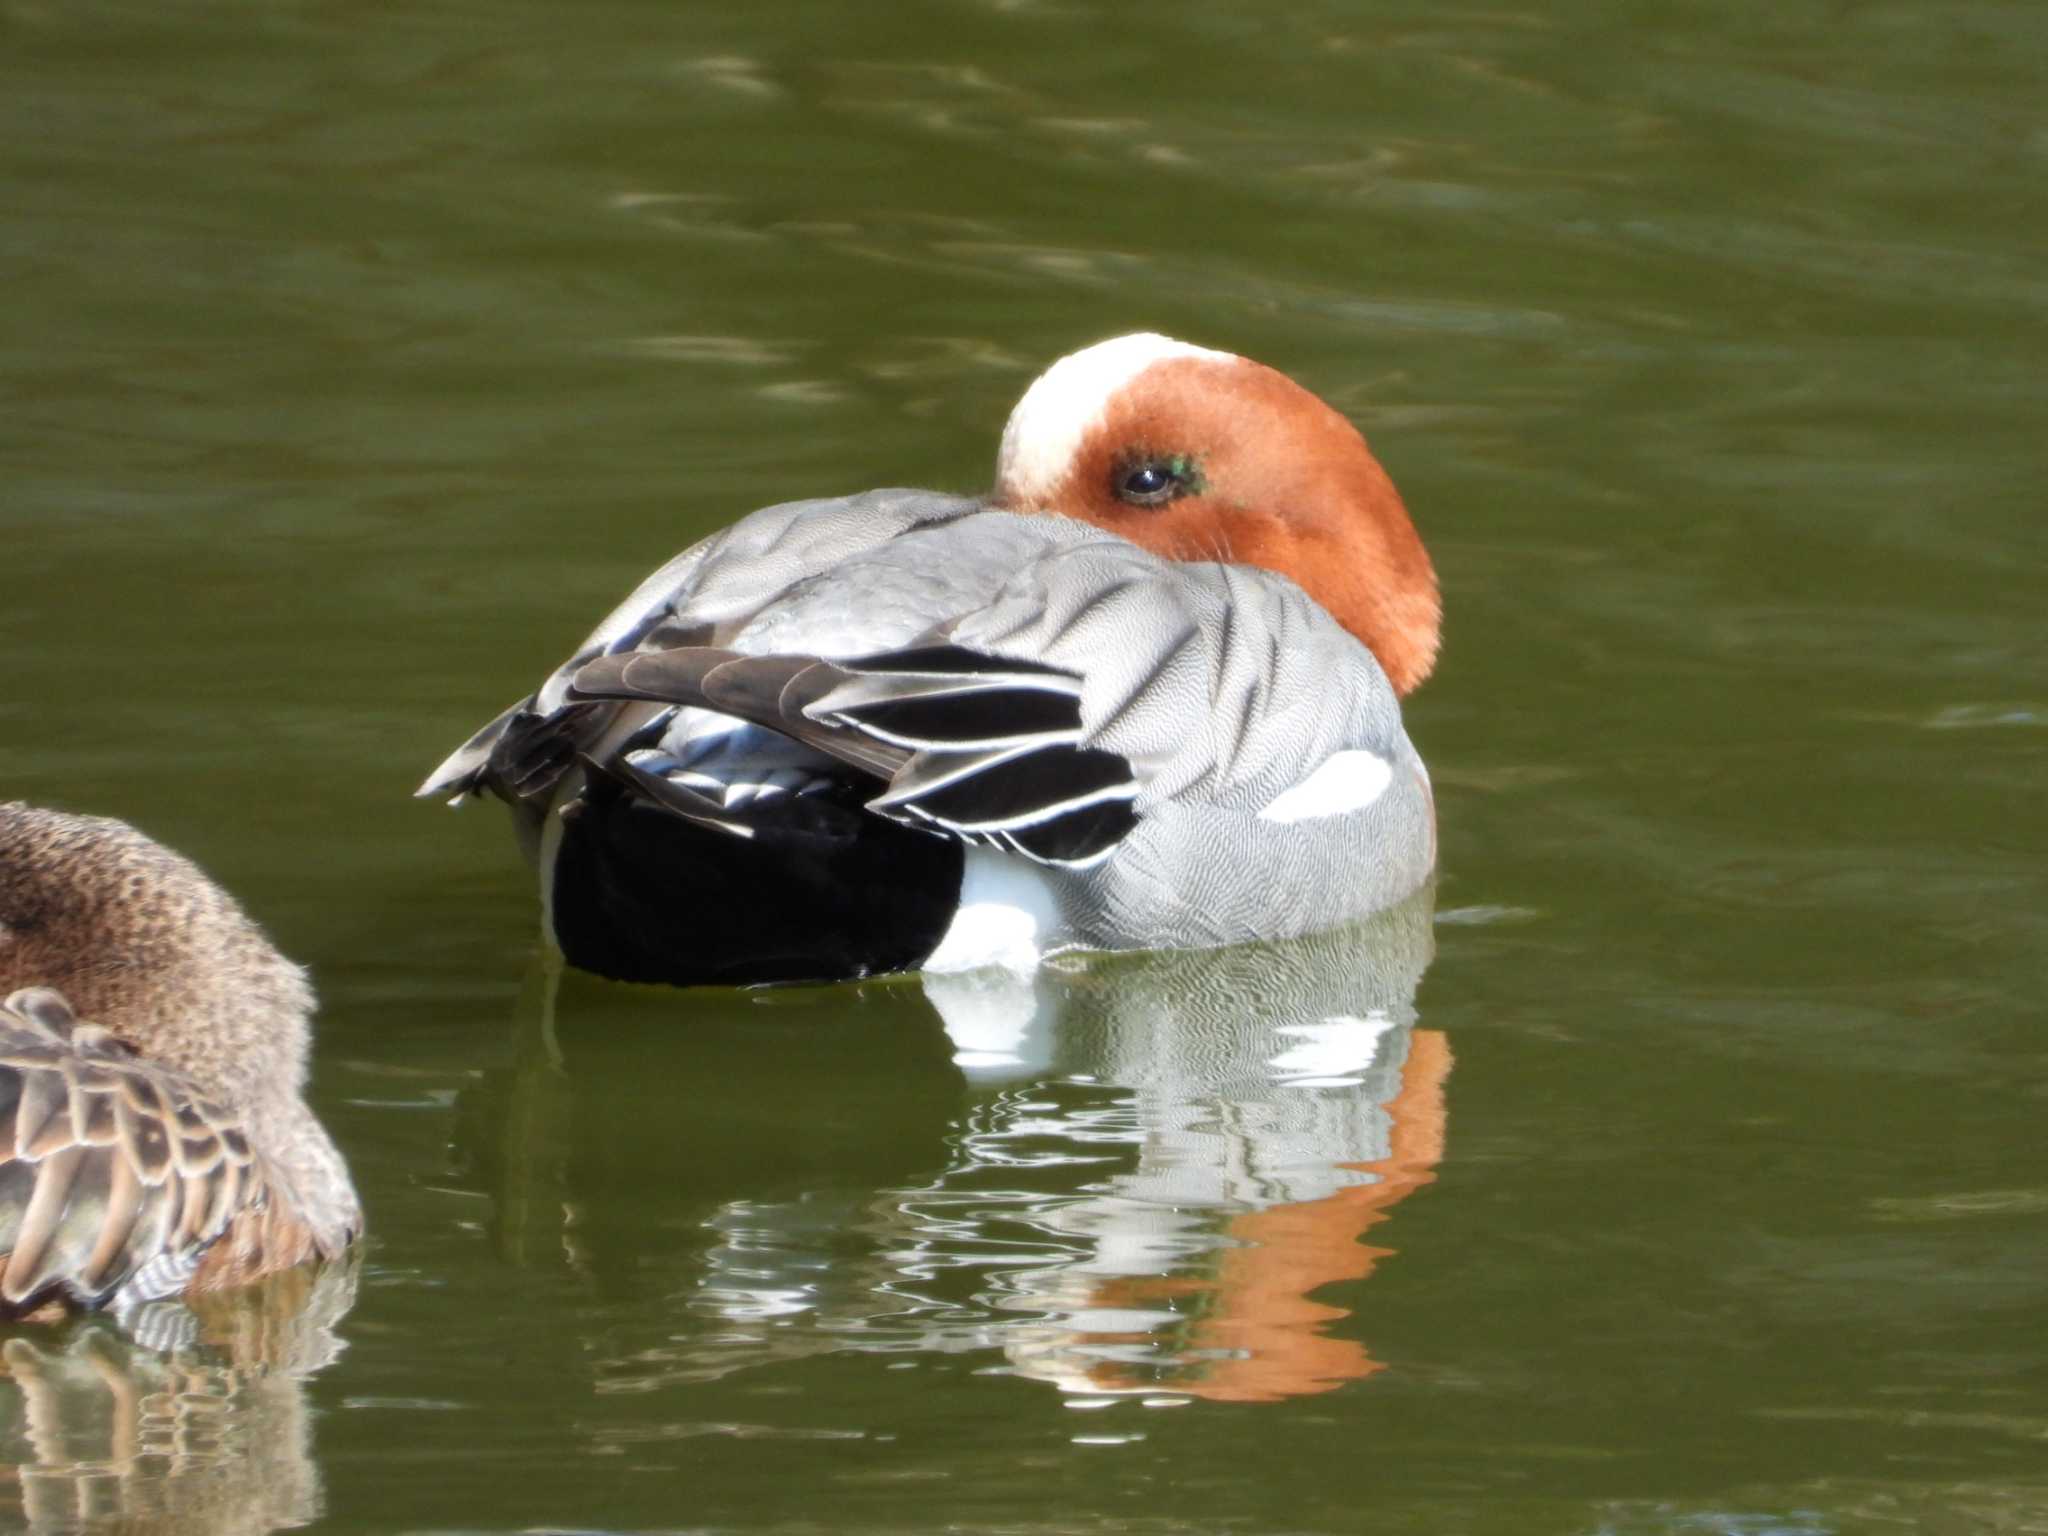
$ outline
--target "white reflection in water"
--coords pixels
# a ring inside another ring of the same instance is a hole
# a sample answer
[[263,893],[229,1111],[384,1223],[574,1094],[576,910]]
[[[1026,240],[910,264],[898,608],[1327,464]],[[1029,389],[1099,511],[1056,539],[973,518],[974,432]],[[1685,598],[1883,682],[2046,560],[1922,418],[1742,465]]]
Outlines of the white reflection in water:
[[[1442,1154],[1448,1050],[1441,1034],[1413,1029],[1412,998],[1432,948],[1428,897],[1359,928],[1299,943],[1209,953],[1096,959],[1022,978],[1001,973],[925,978],[970,1089],[935,1178],[869,1196],[727,1203],[708,1224],[718,1235],[688,1304],[709,1329],[659,1352],[671,1377],[714,1375],[755,1361],[830,1348],[956,1353],[999,1349],[1012,1370],[1076,1394],[1075,1407],[1136,1395],[1167,1405],[1195,1397],[1256,1402],[1327,1390],[1377,1369],[1362,1343],[1327,1331],[1344,1310],[1311,1297],[1318,1288],[1364,1278],[1386,1251],[1359,1241],[1407,1193],[1430,1180]],[[796,1317],[812,1325],[811,1348],[795,1347],[787,1331]],[[849,1233],[861,1235],[857,1260],[845,1260]]]

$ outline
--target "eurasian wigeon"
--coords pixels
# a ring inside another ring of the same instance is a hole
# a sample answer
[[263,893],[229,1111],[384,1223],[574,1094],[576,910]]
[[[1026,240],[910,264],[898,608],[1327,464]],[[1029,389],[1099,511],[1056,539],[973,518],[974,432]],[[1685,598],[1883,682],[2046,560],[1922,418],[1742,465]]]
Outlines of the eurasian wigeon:
[[1393,904],[1430,878],[1436,855],[1429,776],[1402,726],[1399,699],[1430,672],[1441,615],[1433,566],[1390,479],[1345,417],[1284,375],[1244,358],[1141,333],[1066,356],[1030,385],[1004,429],[993,492],[977,499],[895,488],[763,508],[682,553],[648,577],[535,692],[483,728],[428,777],[421,796],[496,795],[510,804],[539,870],[546,930],[571,964],[623,979],[690,984],[845,978],[898,970],[1028,964],[1058,950],[1193,948],[1319,932]]

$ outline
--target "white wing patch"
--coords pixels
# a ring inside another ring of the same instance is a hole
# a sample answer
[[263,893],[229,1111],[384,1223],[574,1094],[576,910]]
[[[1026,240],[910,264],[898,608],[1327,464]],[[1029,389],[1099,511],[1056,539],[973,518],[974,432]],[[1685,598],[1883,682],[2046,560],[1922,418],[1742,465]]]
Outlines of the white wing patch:
[[1376,753],[1361,748],[1334,753],[1303,780],[1279,794],[1258,813],[1262,820],[1290,823],[1353,812],[1369,806],[1381,796],[1392,781],[1392,765]]

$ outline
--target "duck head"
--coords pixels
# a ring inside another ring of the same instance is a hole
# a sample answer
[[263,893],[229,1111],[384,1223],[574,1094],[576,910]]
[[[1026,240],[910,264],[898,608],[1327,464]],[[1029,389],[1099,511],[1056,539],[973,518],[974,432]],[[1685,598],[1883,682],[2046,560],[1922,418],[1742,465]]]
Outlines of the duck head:
[[1289,577],[1372,650],[1397,692],[1405,695],[1429,674],[1439,645],[1440,601],[1433,566],[1393,484],[1349,420],[1274,368],[1148,333],[1098,343],[1059,360],[1032,384],[1013,411],[1002,437],[994,501],[1008,510],[1069,516],[1112,532],[1167,558],[1252,564]]
[[78,1017],[99,1023],[138,1052],[189,1075],[208,1091],[242,1104],[295,1096],[306,1075],[313,996],[303,971],[281,955],[233,899],[191,862],[117,820],[61,813],[18,803],[0,804],[0,998],[20,988],[47,987],[62,993]]

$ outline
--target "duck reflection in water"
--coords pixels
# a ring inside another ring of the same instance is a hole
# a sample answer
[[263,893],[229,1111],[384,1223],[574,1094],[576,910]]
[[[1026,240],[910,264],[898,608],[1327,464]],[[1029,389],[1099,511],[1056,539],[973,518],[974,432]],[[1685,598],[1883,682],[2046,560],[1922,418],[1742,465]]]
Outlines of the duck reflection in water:
[[624,1287],[632,1316],[612,1313],[595,1367],[600,1391],[646,1392],[806,1355],[856,1350],[902,1356],[999,1351],[1008,1370],[1075,1394],[1269,1401],[1328,1390],[1378,1369],[1363,1343],[1331,1332],[1346,1310],[1314,1292],[1367,1277],[1388,1251],[1360,1241],[1404,1196],[1432,1179],[1443,1149],[1448,1048],[1441,1034],[1414,1028],[1413,997],[1433,949],[1429,891],[1360,925],[1310,939],[1225,950],[1078,959],[1025,976],[996,972],[805,991],[652,993],[568,977],[558,997],[549,978],[519,1062],[464,1103],[457,1148],[496,1199],[498,1241],[519,1262],[565,1261],[616,1300]]
[[[916,1236],[891,1257],[913,1275],[954,1261],[945,1233],[987,1188],[999,1192],[1014,1169],[1061,1158],[1083,1178],[1069,1195],[1034,1205],[1026,1220],[1050,1252],[995,1275],[993,1305],[1021,1319],[1004,1329],[1003,1348],[1018,1371],[1080,1393],[1169,1392],[1218,1400],[1266,1401],[1327,1390],[1378,1369],[1361,1343],[1325,1332],[1345,1311],[1310,1297],[1320,1287],[1365,1278],[1387,1251],[1359,1241],[1406,1194],[1432,1180],[1443,1151],[1448,1046],[1440,1033],[1413,1028],[1413,996],[1432,949],[1427,899],[1347,930],[1287,944],[1112,960],[1031,983],[995,976],[926,978],[964,1071],[985,1096],[957,1143],[959,1157],[929,1192],[905,1193]],[[1134,1164],[1103,1176],[1105,1142],[1133,1148]]]
[[302,1268],[275,1274],[248,1288],[198,1297],[191,1304],[190,1338],[168,1351],[141,1342],[105,1317],[14,1333],[0,1341],[0,1529],[42,1533],[116,1530],[136,1536],[248,1536],[306,1525],[322,1514],[323,1498],[306,1389],[310,1377],[337,1357],[344,1346],[334,1329],[354,1301],[358,1267],[352,1258],[317,1270]]

